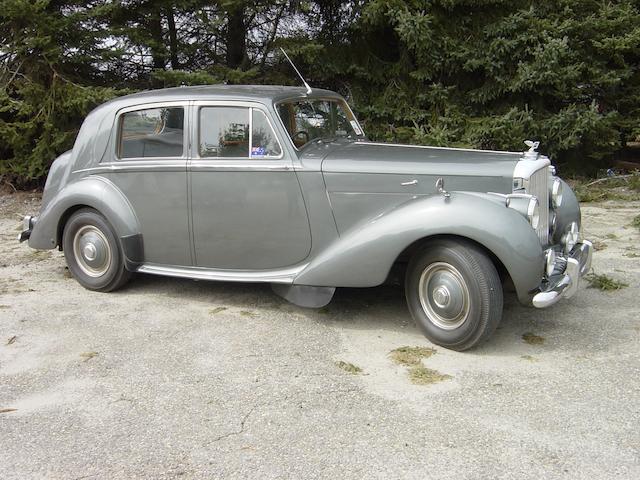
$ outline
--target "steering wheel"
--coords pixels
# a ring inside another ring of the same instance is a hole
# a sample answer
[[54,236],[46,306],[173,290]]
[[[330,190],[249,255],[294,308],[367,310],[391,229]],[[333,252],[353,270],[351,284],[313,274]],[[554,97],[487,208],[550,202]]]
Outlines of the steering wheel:
[[[295,133],[293,137],[294,142],[295,143],[297,148],[309,142],[309,133],[306,131],[300,130]],[[304,139],[303,139],[299,137],[304,137]]]

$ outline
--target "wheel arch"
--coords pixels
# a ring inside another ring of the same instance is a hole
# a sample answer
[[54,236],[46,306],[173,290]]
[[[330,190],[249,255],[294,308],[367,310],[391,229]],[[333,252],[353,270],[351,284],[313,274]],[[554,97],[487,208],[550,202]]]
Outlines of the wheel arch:
[[133,208],[124,195],[115,185],[106,178],[94,176],[81,179],[66,186],[51,200],[40,214],[34,227],[29,243],[32,248],[43,249],[62,248],[61,242],[65,224],[74,213],[83,208],[90,208],[104,216],[113,229],[124,251],[126,264],[128,269],[135,269],[143,260],[143,248],[141,231],[139,221]]
[[503,282],[508,279],[511,280],[510,273],[505,265],[498,256],[487,247],[480,242],[472,238],[461,235],[453,234],[441,233],[419,238],[406,247],[395,259],[394,264],[401,264],[409,261],[415,253],[430,243],[439,240],[448,240],[471,244],[486,254],[496,268],[500,277]]
[[486,252],[500,271],[507,272],[515,287],[521,302],[529,303],[530,293],[541,283],[543,271],[543,258],[542,247],[536,234],[524,216],[488,195],[469,192],[452,192],[450,199],[437,195],[412,199],[380,216],[366,221],[349,230],[314,258],[293,283],[307,285],[345,287],[369,287],[379,285],[386,280],[394,264],[423,243],[438,238],[457,238],[472,242]]

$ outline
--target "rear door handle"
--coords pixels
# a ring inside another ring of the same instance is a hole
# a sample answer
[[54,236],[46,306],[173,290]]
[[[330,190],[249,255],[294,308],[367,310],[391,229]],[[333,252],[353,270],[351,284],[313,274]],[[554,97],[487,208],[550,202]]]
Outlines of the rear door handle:
[[419,182],[415,179],[410,181],[401,183],[402,186],[406,186],[417,185],[418,183]]

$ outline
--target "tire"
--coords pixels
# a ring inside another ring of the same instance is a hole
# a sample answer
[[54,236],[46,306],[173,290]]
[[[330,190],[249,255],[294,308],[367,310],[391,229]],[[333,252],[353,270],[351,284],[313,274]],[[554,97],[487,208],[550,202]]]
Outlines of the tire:
[[99,213],[92,209],[82,209],[72,214],[65,225],[62,240],[63,249],[69,270],[75,279],[85,288],[94,291],[109,292],[121,287],[129,280],[132,273],[125,269],[124,258],[120,244],[112,228],[106,219]]
[[449,349],[460,351],[469,349],[485,341],[495,330],[501,320],[503,308],[503,293],[499,275],[492,261],[482,249],[468,241],[443,239],[430,242],[417,252],[412,258],[408,266],[405,281],[405,290],[408,306],[412,316],[431,342]]

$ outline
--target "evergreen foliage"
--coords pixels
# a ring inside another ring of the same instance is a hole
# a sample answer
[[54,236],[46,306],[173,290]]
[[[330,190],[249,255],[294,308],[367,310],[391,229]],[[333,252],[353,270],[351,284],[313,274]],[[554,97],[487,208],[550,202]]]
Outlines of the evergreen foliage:
[[84,116],[94,107],[112,97],[137,90],[187,84],[240,83],[298,84],[297,78],[278,53],[278,47],[285,47],[313,86],[335,89],[349,98],[371,139],[445,146],[522,150],[524,138],[541,139],[541,150],[553,157],[554,163],[585,175],[609,164],[627,143],[640,137],[640,0],[560,0],[548,3],[528,0],[354,0],[350,1],[224,0],[213,3],[200,0],[95,0],[87,2],[47,0],[0,0],[0,176],[19,186],[41,183],[53,158],[71,147]]

